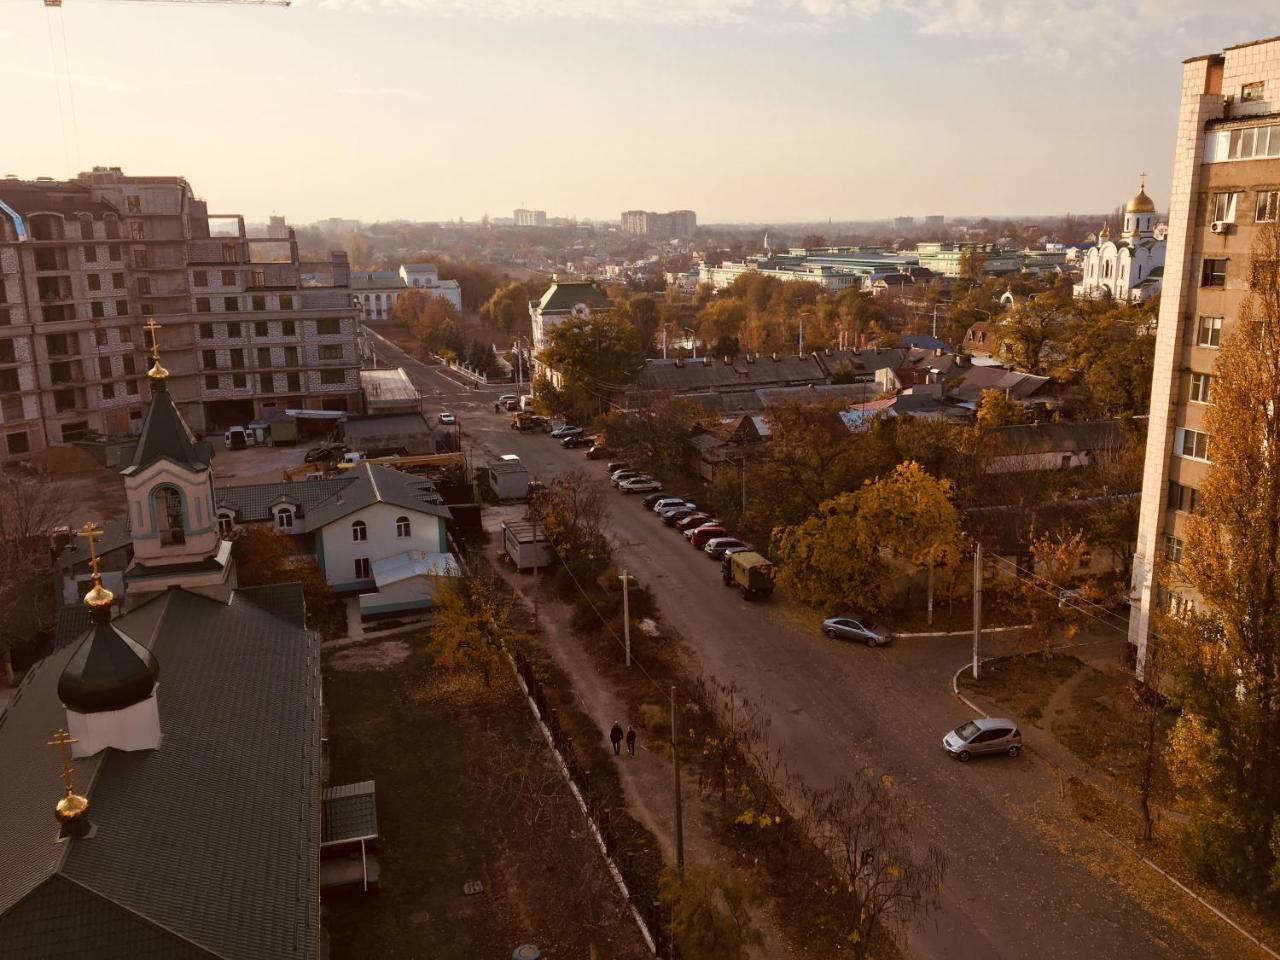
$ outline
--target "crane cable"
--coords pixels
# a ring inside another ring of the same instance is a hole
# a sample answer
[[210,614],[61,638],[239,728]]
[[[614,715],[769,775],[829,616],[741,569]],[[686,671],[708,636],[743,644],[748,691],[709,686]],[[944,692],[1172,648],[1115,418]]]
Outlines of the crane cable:
[[67,134],[66,112],[64,105],[57,58],[56,53],[50,7],[46,6],[45,11],[51,62],[60,119],[60,130],[62,138],[65,168],[69,177],[71,174],[70,151]]
[[70,65],[64,18],[62,14],[61,6],[59,5],[57,19],[61,35],[63,54],[63,70],[67,85],[72,125],[72,141],[76,158],[77,173],[82,165],[82,161],[78,130],[78,118]]

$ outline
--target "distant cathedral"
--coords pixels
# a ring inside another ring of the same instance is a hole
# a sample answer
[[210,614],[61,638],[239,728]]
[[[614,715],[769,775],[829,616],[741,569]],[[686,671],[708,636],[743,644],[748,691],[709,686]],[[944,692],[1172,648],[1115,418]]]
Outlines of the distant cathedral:
[[1160,292],[1165,260],[1165,241],[1156,237],[1156,206],[1146,193],[1144,180],[1137,194],[1126,204],[1123,231],[1118,239],[1112,239],[1106,223],[1099,232],[1097,244],[1084,256],[1082,280],[1074,285],[1074,296],[1092,299],[1107,298],[1134,304],[1145,302]]

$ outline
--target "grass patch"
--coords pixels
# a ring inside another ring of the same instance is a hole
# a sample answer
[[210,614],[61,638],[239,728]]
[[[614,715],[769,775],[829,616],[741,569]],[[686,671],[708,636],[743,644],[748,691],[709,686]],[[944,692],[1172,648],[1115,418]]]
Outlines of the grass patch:
[[1056,689],[1079,670],[1083,665],[1076,657],[1056,652],[1048,660],[1039,654],[1018,655],[993,659],[980,665],[980,679],[976,682],[969,671],[960,675],[959,684],[961,689],[999,704],[1016,718],[1025,723],[1037,723],[1041,718],[1046,705]]
[[[330,731],[330,782],[336,784],[377,779],[382,889],[377,895],[351,895],[324,902],[332,958],[471,958],[509,956],[514,946],[528,941],[557,956],[587,956],[593,947],[603,956],[636,958],[648,955],[577,809],[509,674],[504,673],[489,690],[471,694],[436,682],[430,658],[416,639],[411,656],[390,670],[350,672],[325,669],[325,689]],[[485,893],[465,896],[463,883],[480,879]]]

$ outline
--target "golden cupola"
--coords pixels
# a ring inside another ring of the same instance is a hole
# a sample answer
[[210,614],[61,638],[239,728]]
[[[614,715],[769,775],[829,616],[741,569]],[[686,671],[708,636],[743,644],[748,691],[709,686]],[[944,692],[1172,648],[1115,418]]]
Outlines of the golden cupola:
[[1126,206],[1126,213],[1156,213],[1156,207],[1153,201],[1145,192],[1145,176],[1140,183],[1140,188],[1137,194],[1130,200]]

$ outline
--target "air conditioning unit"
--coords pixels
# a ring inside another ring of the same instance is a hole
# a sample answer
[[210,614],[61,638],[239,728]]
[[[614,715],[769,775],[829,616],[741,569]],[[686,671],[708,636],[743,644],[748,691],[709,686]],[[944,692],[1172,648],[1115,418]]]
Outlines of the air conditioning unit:
[[1231,226],[1230,222],[1226,221],[1212,221],[1210,228],[1211,232],[1215,234],[1224,234],[1228,233]]

